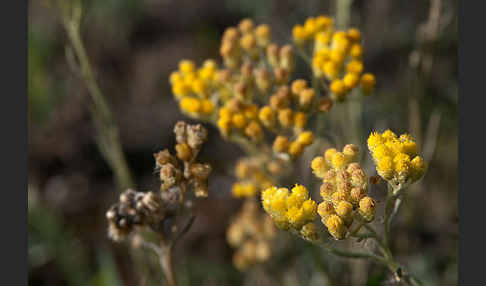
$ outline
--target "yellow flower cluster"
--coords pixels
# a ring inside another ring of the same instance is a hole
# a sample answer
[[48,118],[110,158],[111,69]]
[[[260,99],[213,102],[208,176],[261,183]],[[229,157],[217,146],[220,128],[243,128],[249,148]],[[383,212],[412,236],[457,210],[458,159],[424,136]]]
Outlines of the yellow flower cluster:
[[256,201],[254,200],[246,200],[242,208],[233,221],[227,231],[226,235],[228,243],[235,249],[233,257],[233,263],[238,270],[243,271],[254,265],[265,261],[271,256],[272,250],[272,241],[276,234],[276,230],[270,217],[260,211]]
[[376,82],[374,75],[369,73],[363,74],[364,66],[362,61],[363,49],[361,42],[361,32],[355,28],[348,29],[347,31],[335,31],[332,19],[326,16],[319,16],[315,18],[311,17],[306,20],[304,26],[298,25],[294,26],[293,33],[294,42],[301,47],[310,46],[312,49],[312,67],[314,75],[318,78],[325,78],[330,81],[331,98],[337,101],[341,101],[345,99],[347,94],[360,85],[364,95],[370,95],[374,88]]
[[333,148],[327,149],[323,156],[315,157],[311,163],[311,167],[315,176],[324,180],[320,188],[320,193],[323,200],[318,206],[317,212],[321,217],[321,221],[327,228],[330,234],[336,239],[343,239],[347,233],[354,220],[355,212],[361,215],[364,221],[369,222],[374,219],[376,208],[376,204],[373,199],[367,196],[367,177],[360,165],[356,163],[359,153],[359,148],[352,144],[348,144],[340,152]]
[[291,81],[290,77],[295,68],[294,48],[290,45],[279,46],[271,41],[271,28],[265,24],[257,26],[249,19],[244,19],[235,27],[230,27],[225,30],[221,41],[220,52],[223,59],[223,66],[219,67],[214,60],[206,60],[199,69],[191,60],[182,60],[179,64],[179,69],[171,74],[170,81],[175,98],[179,101],[179,107],[186,114],[194,118],[203,118],[215,123],[224,137],[228,138],[238,136],[257,144],[263,141],[266,131],[274,134],[274,152],[286,154],[293,158],[299,156],[313,140],[313,134],[305,130],[310,114],[328,111],[333,105],[319,97],[318,92],[309,86],[306,80],[298,79]]
[[215,78],[217,66],[215,60],[206,60],[200,68],[196,69],[194,62],[187,60],[182,60],[179,64],[179,70],[172,73],[169,80],[172,87],[172,91],[174,95],[179,102],[180,109],[185,113],[196,118],[209,116],[215,111],[215,106],[209,97],[210,94],[214,89],[216,85]]
[[375,132],[371,133],[367,141],[369,149],[376,164],[376,170],[381,177],[395,185],[399,184],[402,186],[416,181],[422,177],[426,168],[426,164],[422,157],[418,156],[418,148],[416,143],[410,135],[404,134],[398,136],[390,130],[387,130],[382,133]]
[[309,196],[309,192],[304,186],[296,184],[290,191],[286,188],[278,188],[273,186],[263,190],[261,196],[263,207],[273,220],[277,226],[282,229],[292,229],[298,231],[303,235],[305,234],[307,239],[311,239],[317,237],[317,232],[311,233],[313,227],[308,226],[303,229],[304,226],[312,222],[317,217],[317,204]]

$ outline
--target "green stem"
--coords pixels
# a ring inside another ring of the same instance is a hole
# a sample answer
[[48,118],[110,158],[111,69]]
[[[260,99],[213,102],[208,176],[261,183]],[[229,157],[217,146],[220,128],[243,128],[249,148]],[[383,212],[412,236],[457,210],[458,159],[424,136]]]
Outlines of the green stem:
[[98,147],[114,173],[119,189],[123,190],[134,186],[133,180],[125,157],[122,148],[119,135],[118,127],[108,104],[97,82],[80,34],[80,24],[82,11],[80,2],[76,1],[69,4],[63,1],[58,1],[63,20],[62,22],[79,63],[80,74],[84,81],[91,97],[92,103],[90,110],[95,122],[97,131],[97,141]]
[[388,189],[385,206],[384,228],[384,244],[389,250],[390,246],[389,240],[390,232],[389,234],[390,228],[390,223],[389,223],[393,205],[393,199],[394,199],[392,186],[388,183]]
[[336,17],[337,27],[340,29],[344,29],[348,26],[350,21],[351,7],[353,0],[336,0]]

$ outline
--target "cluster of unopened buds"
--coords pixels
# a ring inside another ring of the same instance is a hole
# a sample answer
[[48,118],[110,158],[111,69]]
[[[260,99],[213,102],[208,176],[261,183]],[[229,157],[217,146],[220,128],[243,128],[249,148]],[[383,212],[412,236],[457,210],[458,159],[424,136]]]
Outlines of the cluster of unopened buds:
[[374,132],[368,137],[368,147],[371,153],[376,166],[377,173],[385,180],[389,182],[395,189],[399,190],[416,181],[422,177],[426,168],[426,164],[422,157],[418,155],[418,150],[417,145],[413,138],[407,134],[403,134],[398,136],[390,130],[387,130],[382,133]]
[[211,172],[211,165],[195,162],[203,143],[207,140],[207,131],[200,125],[189,125],[184,122],[178,122],[175,126],[174,131],[177,143],[175,147],[177,155],[173,155],[166,149],[154,154],[156,168],[159,172],[161,182],[160,191],[154,192],[140,192],[130,189],[121,194],[117,203],[110,207],[106,214],[109,224],[109,236],[116,241],[120,241],[128,237],[136,228],[148,227],[156,232],[162,231],[166,219],[176,217],[179,209],[191,205],[190,201],[186,200],[186,192],[191,185],[195,197],[206,197],[208,193],[208,178]]
[[316,177],[323,180],[320,190],[320,194],[323,200],[319,205],[317,211],[321,218],[322,223],[327,227],[329,233],[336,239],[344,239],[356,217],[361,223],[370,222],[374,219],[376,210],[376,204],[375,200],[367,196],[368,190],[368,179],[360,164],[356,162],[359,155],[359,149],[356,145],[347,144],[340,153],[334,148],[327,149],[323,156],[318,156],[313,159],[311,166]]
[[331,98],[336,101],[343,101],[359,85],[363,95],[369,95],[373,92],[376,80],[373,74],[369,73],[364,73],[364,65],[362,60],[363,52],[361,33],[357,28],[351,28],[347,30],[335,30],[333,23],[333,19],[326,16],[319,16],[315,18],[311,17],[306,20],[304,25],[296,25],[293,29],[293,39],[297,46],[306,54],[309,50],[312,55],[312,68],[314,77],[328,81],[331,92]]
[[243,206],[232,222],[227,231],[227,241],[235,250],[233,257],[233,264],[240,270],[244,270],[258,263],[264,262],[271,256],[272,250],[272,242],[276,235],[276,229],[270,217],[260,211],[257,201],[253,200],[245,200]]

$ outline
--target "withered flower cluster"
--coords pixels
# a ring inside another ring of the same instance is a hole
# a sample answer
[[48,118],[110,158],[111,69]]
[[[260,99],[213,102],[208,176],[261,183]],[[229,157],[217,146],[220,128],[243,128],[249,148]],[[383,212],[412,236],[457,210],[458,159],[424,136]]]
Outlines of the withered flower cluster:
[[177,144],[175,145],[176,155],[172,155],[167,148],[153,155],[160,175],[161,184],[159,192],[138,192],[132,189],[128,189],[120,195],[118,202],[110,207],[106,214],[109,224],[108,234],[115,241],[120,241],[126,238],[137,228],[149,227],[154,232],[163,234],[168,227],[166,222],[174,224],[181,208],[192,206],[192,201],[187,199],[187,189],[192,187],[195,197],[208,197],[208,178],[211,172],[211,165],[204,163],[200,163],[196,160],[203,143],[207,140],[207,130],[201,125],[189,125],[181,121],[176,123],[174,130]]

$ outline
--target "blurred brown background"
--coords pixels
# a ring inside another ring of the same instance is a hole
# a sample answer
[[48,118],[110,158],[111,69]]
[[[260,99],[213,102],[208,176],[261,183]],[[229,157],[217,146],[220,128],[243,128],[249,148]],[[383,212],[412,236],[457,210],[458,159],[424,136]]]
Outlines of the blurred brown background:
[[[152,285],[155,281],[140,281],[148,275],[161,278],[156,264],[133,265],[127,245],[113,243],[107,239],[104,212],[118,195],[111,171],[98,150],[94,138],[95,133],[88,108],[89,97],[82,81],[70,70],[65,57],[66,36],[53,2],[29,0],[28,63],[29,145],[29,285]],[[350,22],[363,31],[366,70],[376,74],[378,82],[377,94],[365,102],[362,126],[365,135],[374,128],[390,128],[398,132],[408,131],[417,138],[429,163],[429,171],[419,184],[411,190],[393,230],[394,249],[397,256],[428,285],[457,285],[457,102],[458,98],[457,65],[457,0],[407,1],[355,0],[351,7]],[[272,26],[274,38],[281,42],[290,40],[292,25],[304,22],[306,17],[334,13],[336,1],[186,0],[85,0],[82,34],[100,86],[111,105],[118,123],[124,150],[140,190],[157,189],[158,179],[153,172],[153,152],[173,145],[172,127],[177,120],[184,119],[191,122],[180,113],[171,94],[168,77],[180,59],[188,58],[200,63],[205,57],[219,59],[218,48],[223,30],[247,17]],[[225,231],[232,215],[238,210],[240,202],[230,197],[230,185],[233,181],[231,170],[242,151],[236,146],[223,141],[214,127],[206,125],[210,132],[209,142],[204,147],[200,160],[210,162],[214,167],[210,197],[198,206],[196,223],[178,247],[175,262],[180,285],[277,285],[273,277],[279,277],[284,285],[328,285],[324,276],[332,275],[339,285],[386,285],[387,276],[383,269],[366,262],[348,262],[322,253],[316,258],[311,248],[296,239],[265,265],[246,274],[238,272],[231,264],[232,250],[225,241]],[[324,273],[315,265],[323,262],[328,271]]]

